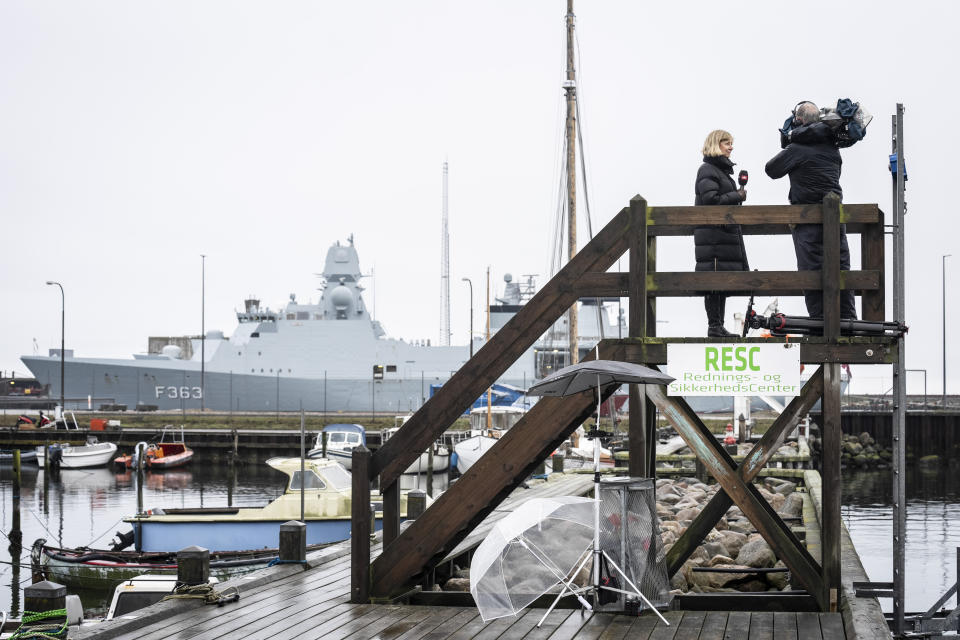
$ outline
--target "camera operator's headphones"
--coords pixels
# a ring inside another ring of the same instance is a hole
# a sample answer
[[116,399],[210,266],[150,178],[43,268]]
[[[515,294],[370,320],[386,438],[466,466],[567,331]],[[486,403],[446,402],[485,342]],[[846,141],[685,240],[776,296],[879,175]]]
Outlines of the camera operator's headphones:
[[808,100],[802,100],[796,104],[792,111],[792,117],[793,115],[792,124],[794,126],[799,126],[802,124],[799,120],[797,113],[797,109],[802,105],[808,103],[813,104],[817,104],[812,101]]

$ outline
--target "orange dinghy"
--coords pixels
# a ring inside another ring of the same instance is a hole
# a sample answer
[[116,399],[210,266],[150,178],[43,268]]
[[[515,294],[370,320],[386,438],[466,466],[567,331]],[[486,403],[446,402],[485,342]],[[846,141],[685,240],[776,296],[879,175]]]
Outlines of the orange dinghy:
[[[180,429],[179,439],[177,439],[175,430],[171,427],[164,427],[160,443],[153,443],[147,446],[144,455],[144,463],[146,468],[159,470],[178,467],[185,465],[192,459],[194,451],[186,446],[183,437],[183,428]],[[136,452],[119,457],[114,460],[116,465],[130,469],[138,468],[138,457]]]

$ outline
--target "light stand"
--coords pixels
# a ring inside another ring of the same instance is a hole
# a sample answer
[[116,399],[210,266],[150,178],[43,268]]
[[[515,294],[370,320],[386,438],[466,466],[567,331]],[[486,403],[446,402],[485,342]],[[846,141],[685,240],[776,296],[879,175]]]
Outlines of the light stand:
[[[588,587],[573,588],[569,581],[564,581],[564,587],[536,626],[540,627],[548,615],[556,606],[561,598],[568,592],[576,596],[589,611],[595,609],[599,603],[599,594],[601,589],[631,596],[638,596],[660,619],[668,627],[669,623],[625,573],[600,546],[600,459],[601,437],[605,432],[600,431],[596,426],[584,436],[593,442],[594,474],[594,536],[592,553],[584,554],[584,558],[572,573],[575,577],[592,557],[593,561],[593,584]],[[605,559],[633,591],[628,591],[610,586],[600,584],[600,574],[601,558]],[[594,604],[592,608],[584,603],[579,594],[586,591],[592,591]],[[602,400],[601,388],[598,376],[597,392],[598,394],[597,419],[599,423]]]

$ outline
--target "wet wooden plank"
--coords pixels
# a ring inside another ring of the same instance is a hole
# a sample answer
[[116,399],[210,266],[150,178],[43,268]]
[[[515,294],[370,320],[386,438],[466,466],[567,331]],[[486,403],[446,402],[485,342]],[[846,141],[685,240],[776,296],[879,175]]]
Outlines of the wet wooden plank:
[[625,615],[615,615],[610,623],[604,631],[598,636],[598,640],[622,640],[627,637],[631,626],[634,621],[633,617]]
[[819,614],[811,612],[799,612],[796,614],[797,630],[797,636],[798,640],[822,640],[822,637]]
[[495,640],[507,630],[517,619],[510,615],[509,617],[499,618],[486,623],[479,632],[472,636],[472,640]]
[[[301,640],[341,640],[359,632],[370,638],[370,631],[374,633],[387,627],[406,616],[406,607],[395,605],[382,605],[370,609],[366,614],[324,630],[312,629],[298,636]],[[288,640],[281,636],[276,640]],[[288,636],[292,640],[295,636]]]
[[557,626],[553,633],[548,636],[551,640],[572,640],[578,637],[578,633],[586,623],[590,615],[589,613],[582,610],[572,610],[565,620]]
[[750,618],[750,623],[749,640],[773,640],[774,620],[772,612],[752,612]]
[[368,640],[373,637],[379,640],[397,640],[402,636],[422,622],[430,618],[433,608],[429,607],[414,606],[403,608],[410,610],[409,614],[403,617],[383,628],[378,630],[376,627],[364,629],[349,636],[350,640]]
[[700,611],[686,611],[680,623],[677,627],[673,640],[699,640],[706,614],[706,612]]
[[[524,640],[546,640],[571,616],[580,617],[580,612],[571,610],[554,610],[546,615],[546,618],[540,627],[534,627]],[[544,617],[542,612],[539,617]],[[537,617],[538,623],[540,618]]]
[[[459,615],[464,615],[469,614],[465,621],[471,619],[475,614],[475,610],[465,610],[460,608],[450,607],[429,607],[429,615],[425,618],[396,638],[396,640],[421,640],[432,632],[453,620]],[[459,627],[453,627],[454,630]]]
[[711,611],[706,613],[701,629],[699,640],[723,640],[728,616],[727,612],[719,611]]
[[655,617],[656,625],[649,637],[649,640],[673,640],[679,626],[685,616],[686,612],[682,611],[668,611],[663,614],[669,623],[669,625],[665,625],[662,621]]
[[773,632],[774,640],[798,640],[797,627],[797,618],[796,613],[790,612],[774,612],[774,630]]
[[499,636],[498,640],[521,640],[532,630],[543,615],[543,610],[537,609],[528,609],[512,620],[514,621],[505,632]]
[[750,612],[735,611],[729,613],[723,639],[726,640],[744,640],[749,637],[750,619]]
[[460,609],[458,613],[451,618],[428,633],[422,636],[421,640],[444,640],[464,626],[479,618],[480,617],[475,608]]
[[824,640],[845,640],[846,637],[841,614],[837,613],[820,613],[819,617],[822,636]]
[[652,614],[640,616],[634,619],[627,636],[631,640],[648,640],[659,621],[656,615]]
[[587,620],[586,624],[579,630],[576,636],[577,640],[597,640],[610,625],[616,616],[610,613],[598,612],[592,614]]

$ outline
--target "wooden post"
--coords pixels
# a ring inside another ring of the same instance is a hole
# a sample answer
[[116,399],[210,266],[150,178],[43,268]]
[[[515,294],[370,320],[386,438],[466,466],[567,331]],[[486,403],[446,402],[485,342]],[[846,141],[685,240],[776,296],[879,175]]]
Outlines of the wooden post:
[[552,473],[564,473],[564,455],[556,453],[552,455],[551,462]]
[[842,500],[841,453],[842,442],[840,398],[841,392],[840,363],[823,363],[824,375],[824,392],[822,401],[823,415],[821,466],[823,484],[822,499],[822,529],[821,533],[823,581],[829,595],[831,589],[839,589],[841,585],[841,508]]
[[[840,553],[842,492],[840,463],[842,442],[841,419],[841,396],[840,363],[830,362],[822,365],[824,369],[822,471],[823,486],[822,553],[823,580],[826,591],[825,599],[833,610],[834,605],[833,592],[841,587]],[[836,343],[840,335],[841,293],[840,286],[840,251],[841,247],[840,198],[831,192],[823,200],[823,253],[822,278],[823,288],[824,338],[827,343]]]
[[306,524],[303,522],[292,520],[281,525],[279,536],[279,558],[280,562],[297,563],[304,563],[306,560],[306,551],[307,529]]
[[[647,211],[647,201],[638,195],[630,200],[629,249],[629,274],[628,335],[632,338],[639,338],[647,336],[650,329],[647,325],[647,297],[646,280],[648,266],[646,217]],[[629,417],[628,430],[629,460],[628,467],[630,476],[643,477],[648,476],[647,404],[641,385],[631,384],[629,388]]]
[[426,500],[427,494],[420,490],[409,491],[407,498],[407,509],[406,513],[407,519],[414,520],[420,517],[426,509]]
[[208,549],[193,545],[177,551],[177,583],[192,585],[205,584],[209,582],[210,568],[210,554]]
[[399,479],[387,486],[382,488],[383,508],[383,545],[386,547],[395,540],[399,534],[400,518],[400,482]]
[[884,262],[885,256],[884,233],[882,213],[878,210],[879,218],[876,224],[868,225],[861,233],[861,266],[863,270],[873,270],[879,272],[879,287],[875,290],[865,290],[861,292],[862,314],[863,319],[869,321],[885,321],[885,301]]
[[362,444],[352,449],[352,492],[351,535],[351,603],[369,603],[370,581],[370,532],[373,525],[371,514],[369,473],[370,451]]
[[65,609],[66,605],[66,587],[57,583],[44,580],[24,588],[24,610],[37,613]]
[[834,193],[830,193],[824,198],[822,208],[823,222],[822,226],[823,238],[823,263],[821,269],[824,323],[824,337],[835,342],[840,333],[841,292],[840,285],[840,252],[841,242],[840,211],[840,197]]

